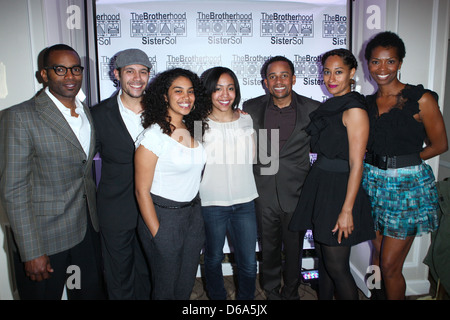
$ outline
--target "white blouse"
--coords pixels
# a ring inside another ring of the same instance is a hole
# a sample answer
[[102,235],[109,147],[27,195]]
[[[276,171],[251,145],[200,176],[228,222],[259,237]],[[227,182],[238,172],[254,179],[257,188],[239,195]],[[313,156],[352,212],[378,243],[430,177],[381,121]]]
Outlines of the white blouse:
[[253,174],[253,160],[255,152],[254,133],[252,120],[250,115],[240,114],[240,119],[230,122],[218,122],[208,119],[209,129],[205,132],[204,145],[207,155],[207,160],[200,188],[200,194],[202,206],[208,206],[212,205],[221,206],[226,206],[248,202],[258,197],[256,186]]
[[151,151],[158,157],[151,189],[151,193],[171,200],[181,202],[190,201],[198,194],[201,176],[206,160],[206,153],[201,143],[196,148],[189,148],[179,143],[163,132],[158,124],[155,124],[145,129],[138,138],[136,144],[136,149],[141,145]]

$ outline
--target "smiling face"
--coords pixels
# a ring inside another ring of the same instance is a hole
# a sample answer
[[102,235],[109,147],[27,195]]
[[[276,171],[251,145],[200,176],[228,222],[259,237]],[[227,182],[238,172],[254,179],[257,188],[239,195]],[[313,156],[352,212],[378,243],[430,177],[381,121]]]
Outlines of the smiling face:
[[288,63],[284,61],[275,61],[270,64],[267,69],[267,78],[264,80],[265,84],[272,96],[275,104],[282,103],[283,100],[291,100],[292,88],[296,81],[295,75],[293,75]]
[[341,96],[351,91],[350,81],[353,77],[355,73],[355,68],[350,69],[350,67],[344,63],[343,58],[337,55],[332,55],[327,58],[324,65],[323,70],[323,76],[324,82],[329,92],[334,96]]
[[380,46],[373,48],[371,56],[368,62],[368,69],[371,76],[378,85],[384,85],[389,84],[397,80],[397,72],[401,67],[402,63],[399,58],[397,52],[396,48],[390,47],[387,48]]
[[189,114],[194,105],[195,99],[194,89],[191,80],[183,76],[180,76],[174,80],[169,88],[167,93],[166,100],[168,103],[168,114],[172,119],[175,117],[181,117]]
[[[48,86],[50,92],[59,100],[64,104],[73,103],[73,102],[81,87],[83,75],[74,76],[71,70],[67,70],[67,73],[63,76],[58,76],[53,69],[43,69],[41,72],[42,79]],[[48,67],[60,66],[69,67],[80,66],[81,62],[79,57],[76,52],[65,50],[55,50],[50,53],[48,60]]]
[[120,81],[123,94],[124,94],[132,98],[141,98],[146,88],[149,78],[149,70],[146,66],[140,65],[134,64],[136,65],[129,65],[124,67],[119,70],[115,69],[114,72],[116,79]]
[[227,73],[223,73],[218,80],[215,91],[212,93],[211,98],[213,106],[213,111],[228,112],[232,111],[232,107],[236,96],[235,86],[233,78]]

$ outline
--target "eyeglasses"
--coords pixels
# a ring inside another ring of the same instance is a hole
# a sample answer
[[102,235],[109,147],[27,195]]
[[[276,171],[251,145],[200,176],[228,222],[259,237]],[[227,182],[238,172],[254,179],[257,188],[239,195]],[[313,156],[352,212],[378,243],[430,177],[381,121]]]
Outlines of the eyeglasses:
[[80,66],[67,67],[63,66],[54,66],[52,67],[47,67],[45,68],[46,70],[51,69],[53,69],[55,73],[59,76],[64,76],[66,75],[68,70],[70,69],[72,74],[75,76],[78,76],[82,74],[84,69],[84,67]]

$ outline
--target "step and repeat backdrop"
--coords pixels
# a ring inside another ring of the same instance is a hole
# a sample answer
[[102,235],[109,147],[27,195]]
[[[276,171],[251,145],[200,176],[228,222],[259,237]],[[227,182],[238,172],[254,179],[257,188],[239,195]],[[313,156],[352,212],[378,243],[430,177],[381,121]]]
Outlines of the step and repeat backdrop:
[[147,53],[153,65],[151,76],[170,68],[180,67],[192,70],[199,75],[208,68],[216,66],[224,66],[233,70],[238,77],[241,88],[243,101],[265,93],[262,81],[261,68],[264,62],[273,55],[284,55],[294,63],[297,80],[294,91],[321,101],[328,96],[322,80],[320,58],[323,53],[334,48],[349,46],[348,33],[347,0],[271,1],[148,1],[98,0],[96,4],[96,15],[100,100],[108,98],[118,90],[118,84],[113,75],[114,61],[117,53],[127,48],[138,48]]
[[[323,83],[320,60],[323,53],[331,49],[349,46],[348,33],[347,0],[263,1],[148,1],[96,0],[96,14],[100,100],[107,99],[119,89],[113,74],[115,55],[124,49],[137,48],[146,52],[153,65],[151,76],[170,68],[180,67],[195,71],[199,76],[207,69],[216,66],[224,66],[233,70],[238,77],[241,89],[242,102],[265,93],[262,80],[261,69],[265,61],[274,55],[283,55],[293,62],[297,79],[294,91],[322,102],[329,96]],[[313,249],[313,236],[309,229],[304,240],[304,249]],[[313,268],[314,262],[304,263],[306,268]],[[224,252],[231,252],[227,241],[224,247]],[[315,161],[315,154],[310,154],[311,162]],[[260,250],[257,243],[256,250]]]

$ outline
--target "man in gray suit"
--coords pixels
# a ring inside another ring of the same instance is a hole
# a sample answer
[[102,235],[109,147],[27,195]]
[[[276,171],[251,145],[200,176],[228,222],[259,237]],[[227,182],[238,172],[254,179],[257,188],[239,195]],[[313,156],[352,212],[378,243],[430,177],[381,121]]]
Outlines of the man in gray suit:
[[[256,209],[262,244],[262,253],[261,280],[268,299],[299,299],[298,289],[301,272],[301,263],[304,233],[292,232],[288,230],[288,226],[297,204],[302,187],[310,166],[309,155],[310,148],[309,144],[310,140],[305,129],[310,120],[308,114],[318,107],[319,102],[297,94],[292,89],[296,80],[293,63],[287,58],[280,56],[275,56],[267,61],[263,67],[264,83],[268,90],[268,94],[246,101],[243,105],[243,110],[251,115],[258,140],[258,155],[257,162],[254,166],[254,172],[259,196],[256,200]],[[284,251],[284,264],[281,258]]]
[[46,49],[43,57],[44,68],[40,73],[47,89],[31,99],[5,110],[0,123],[0,195],[13,232],[15,248],[15,273],[20,299],[61,299],[64,286],[67,281],[67,295],[69,299],[104,299],[103,292],[97,215],[95,194],[96,189],[92,174],[92,164],[95,148],[95,134],[89,109],[76,97],[81,87],[83,70],[79,56],[74,49],[66,45],[56,45]]

